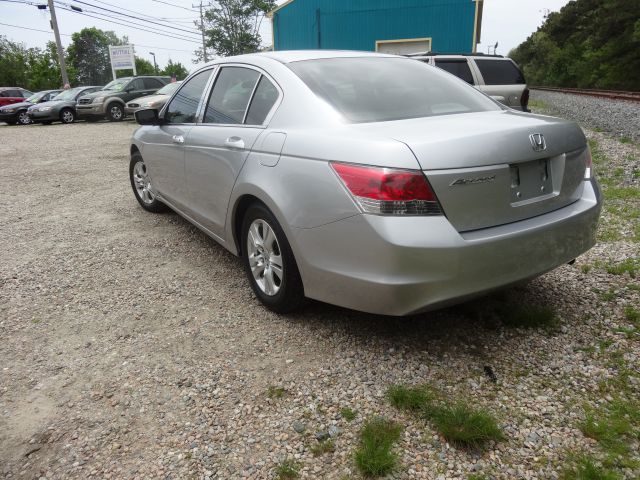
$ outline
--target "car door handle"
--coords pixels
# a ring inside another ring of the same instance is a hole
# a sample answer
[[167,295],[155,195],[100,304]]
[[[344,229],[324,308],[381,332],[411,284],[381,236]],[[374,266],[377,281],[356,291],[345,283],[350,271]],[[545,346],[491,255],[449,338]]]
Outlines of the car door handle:
[[225,144],[228,147],[238,149],[243,149],[245,148],[245,144],[243,139],[239,137],[235,136],[233,136],[226,139]]
[[174,135],[172,138],[174,143],[179,144],[184,144],[184,137],[181,135]]

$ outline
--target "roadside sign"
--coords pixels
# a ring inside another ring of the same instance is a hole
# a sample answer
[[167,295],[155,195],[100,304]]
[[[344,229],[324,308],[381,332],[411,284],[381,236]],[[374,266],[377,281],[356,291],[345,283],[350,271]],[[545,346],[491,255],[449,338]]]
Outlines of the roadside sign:
[[134,49],[134,45],[121,45],[119,46],[109,46],[109,51],[113,76],[114,80],[116,77],[116,70],[125,70],[132,69],[134,75],[137,75],[135,63]]

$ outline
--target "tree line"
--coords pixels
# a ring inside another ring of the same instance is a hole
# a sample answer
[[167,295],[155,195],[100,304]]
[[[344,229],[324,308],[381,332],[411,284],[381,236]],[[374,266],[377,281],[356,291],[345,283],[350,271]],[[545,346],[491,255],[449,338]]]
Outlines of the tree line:
[[544,24],[524,42],[508,54],[521,66],[530,85],[639,91],[640,87],[640,0],[576,0],[570,2],[558,12],[549,14]]
[[[0,35],[0,86],[18,86],[34,91],[61,87],[61,73],[55,43],[51,41],[46,44],[45,48],[26,48],[24,44],[12,41]],[[112,31],[104,31],[94,27],[84,29],[73,34],[71,43],[65,51],[65,57],[69,78],[72,86],[81,85],[104,85],[113,79],[109,55],[109,45],[123,45],[128,43],[127,37],[119,37]],[[178,79],[183,79],[190,73],[181,63],[169,61],[164,68],[158,70],[157,74],[170,76],[175,74]],[[152,75],[156,73],[153,65],[147,60],[135,57],[136,67],[138,75]],[[121,70],[116,72],[118,77],[133,75],[133,70]]]

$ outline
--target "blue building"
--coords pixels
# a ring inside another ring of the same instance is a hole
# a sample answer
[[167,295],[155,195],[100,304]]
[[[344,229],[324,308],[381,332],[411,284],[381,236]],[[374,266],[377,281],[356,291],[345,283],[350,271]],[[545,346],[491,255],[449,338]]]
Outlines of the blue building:
[[483,0],[289,0],[271,12],[274,50],[323,49],[358,50],[403,54],[428,51],[438,52],[473,53],[480,40]]

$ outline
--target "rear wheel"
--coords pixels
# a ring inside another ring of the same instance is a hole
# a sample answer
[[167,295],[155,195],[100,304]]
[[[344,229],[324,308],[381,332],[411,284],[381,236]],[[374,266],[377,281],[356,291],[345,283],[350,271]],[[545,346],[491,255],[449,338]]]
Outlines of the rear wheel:
[[116,102],[109,104],[107,111],[107,116],[109,120],[113,122],[118,121],[122,121],[124,117],[124,112],[122,106]]
[[293,253],[284,232],[272,213],[262,204],[257,203],[248,208],[244,218],[242,228],[243,256],[245,271],[255,294],[264,305],[273,311],[279,313],[285,313],[293,311],[304,303],[304,292],[301,279]]
[[75,114],[72,109],[68,108],[66,108],[61,111],[59,116],[62,123],[67,124],[73,123],[75,120]]
[[20,111],[17,116],[17,120],[20,125],[27,125],[32,123],[32,122],[26,110],[22,111]]
[[147,211],[155,213],[160,213],[167,210],[167,207],[161,202],[157,198],[151,182],[151,179],[148,173],[146,165],[142,157],[139,152],[135,152],[131,157],[129,172],[130,174],[130,181],[136,198],[140,205]]

